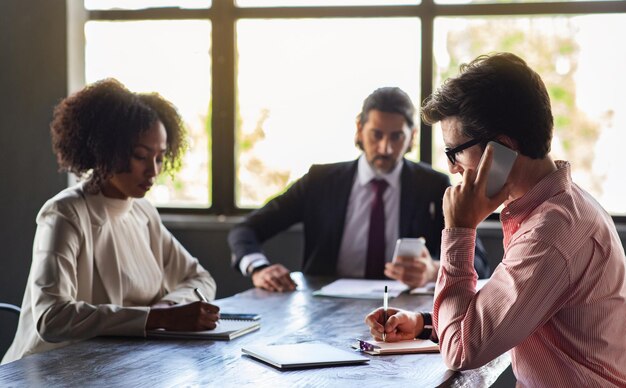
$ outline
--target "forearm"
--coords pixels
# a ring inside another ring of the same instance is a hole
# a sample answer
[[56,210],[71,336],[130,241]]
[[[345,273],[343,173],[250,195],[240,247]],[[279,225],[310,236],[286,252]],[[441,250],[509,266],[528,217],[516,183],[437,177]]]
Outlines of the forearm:
[[47,342],[60,342],[74,340],[80,340],[100,336],[114,335],[119,336],[137,336],[141,337],[145,335],[145,327],[150,307],[125,307],[109,304],[95,305],[80,301],[53,304],[37,319],[37,329],[40,336]]
[[544,243],[528,238],[521,238],[508,246],[501,264],[496,270],[488,282],[479,292],[475,292],[476,278],[471,259],[475,232],[469,228],[443,231],[441,268],[435,292],[433,321],[440,341],[441,354],[450,369],[472,369],[483,365],[522,342],[548,319],[562,302],[562,296],[569,284],[569,277],[567,263],[558,250]]
[[477,277],[473,264],[475,230],[460,228],[458,229],[447,229],[443,231],[441,259],[439,274],[435,292],[433,319],[437,334],[439,338],[441,351],[448,366],[453,369],[465,369],[477,366],[483,361],[479,354],[480,350],[472,345],[479,345],[480,341],[472,342],[468,331],[462,331],[462,321],[466,324],[474,324],[467,321],[469,310],[473,309],[473,302]]

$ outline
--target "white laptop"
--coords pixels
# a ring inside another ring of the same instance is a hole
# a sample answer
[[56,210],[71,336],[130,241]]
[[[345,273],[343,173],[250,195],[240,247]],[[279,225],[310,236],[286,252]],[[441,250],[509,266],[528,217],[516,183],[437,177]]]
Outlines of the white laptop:
[[324,343],[301,343],[297,344],[269,345],[249,345],[242,348],[243,353],[276,367],[280,369],[301,368],[330,366],[341,365],[362,364],[368,362],[369,358],[365,357],[361,354],[354,351],[341,349]]

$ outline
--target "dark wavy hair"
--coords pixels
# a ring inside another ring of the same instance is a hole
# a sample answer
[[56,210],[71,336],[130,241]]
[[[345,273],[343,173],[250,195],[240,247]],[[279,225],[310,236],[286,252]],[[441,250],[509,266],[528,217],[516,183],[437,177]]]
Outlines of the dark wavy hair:
[[520,153],[535,160],[545,157],[550,150],[553,128],[553,117],[548,92],[539,75],[528,66],[524,60],[511,53],[496,53],[478,57],[470,63],[461,65],[459,77],[449,79],[434,93],[424,101],[421,110],[421,116],[424,122],[431,125],[443,119],[456,116],[460,121],[464,135],[473,139],[489,140],[499,135],[506,135],[517,143]]
[[[403,116],[409,128],[414,129],[414,122],[415,108],[408,94],[398,87],[380,87],[373,92],[364,100],[361,112],[356,116],[362,126],[368,121],[368,115],[371,110],[377,110],[382,112],[399,114]],[[363,146],[360,141],[356,140],[355,144],[363,151]],[[410,144],[406,152],[411,150],[413,144]]]
[[87,191],[98,192],[106,180],[113,174],[128,171],[132,151],[140,135],[150,128],[158,121],[163,122],[167,135],[167,148],[164,159],[163,172],[172,174],[180,168],[182,156],[187,147],[185,126],[175,107],[157,93],[139,94],[131,92],[115,79],[105,79],[87,86],[78,92],[62,100],[55,108],[50,126],[53,150],[56,156],[61,171],[68,171],[87,179]]

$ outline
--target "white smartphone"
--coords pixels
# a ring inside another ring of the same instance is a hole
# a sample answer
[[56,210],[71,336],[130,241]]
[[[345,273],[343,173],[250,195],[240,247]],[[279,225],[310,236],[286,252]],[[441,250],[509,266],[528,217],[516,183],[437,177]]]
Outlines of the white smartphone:
[[517,152],[499,143],[492,141],[488,143],[492,145],[494,149],[492,163],[488,172],[486,192],[487,197],[492,197],[500,191],[506,182],[509,174],[518,155]]
[[422,237],[418,238],[401,238],[397,240],[395,247],[393,257],[394,262],[397,256],[401,256],[414,257],[418,257],[421,253],[425,246],[425,239]]

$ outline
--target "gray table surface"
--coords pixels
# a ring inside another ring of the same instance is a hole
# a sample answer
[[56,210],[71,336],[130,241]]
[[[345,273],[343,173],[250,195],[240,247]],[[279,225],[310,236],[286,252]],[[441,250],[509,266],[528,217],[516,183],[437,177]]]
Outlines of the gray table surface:
[[[381,301],[334,298],[313,296],[311,292],[333,280],[299,276],[299,291],[281,294],[252,289],[216,302],[223,312],[253,312],[262,314],[260,330],[229,341],[189,340],[160,340],[137,338],[103,337],[81,342],[44,353],[28,356],[18,361],[0,366],[0,387],[21,386],[130,387],[229,386],[290,387],[432,387],[436,386],[467,387],[490,386],[510,364],[510,357],[506,353],[481,368],[462,372],[455,372],[447,369],[440,354],[426,354],[371,356],[368,364],[353,366],[342,366],[281,371],[242,354],[241,347],[250,344],[280,344],[310,342],[324,342],[340,348],[349,349],[355,338],[369,338],[369,332],[363,321],[366,314],[381,305]],[[433,297],[403,294],[390,300],[390,306],[416,310],[431,310]]]

